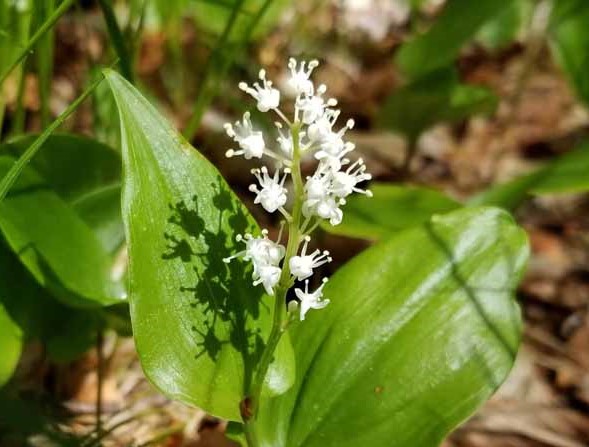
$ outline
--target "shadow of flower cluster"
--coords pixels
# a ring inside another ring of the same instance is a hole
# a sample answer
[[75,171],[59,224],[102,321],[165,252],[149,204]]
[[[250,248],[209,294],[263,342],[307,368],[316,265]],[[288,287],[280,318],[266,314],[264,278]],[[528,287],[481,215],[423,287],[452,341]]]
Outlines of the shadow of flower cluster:
[[262,304],[262,291],[251,284],[251,267],[245,262],[224,263],[223,258],[240,249],[235,247],[235,235],[254,230],[246,216],[246,211],[234,200],[221,179],[209,186],[213,194],[205,203],[195,195],[188,202],[183,200],[169,204],[170,213],[164,235],[166,249],[162,256],[164,260],[178,259],[195,273],[196,282],[178,285],[179,296],[184,297],[193,324],[191,328],[199,350],[193,356],[197,360],[206,355],[214,362],[218,361],[221,352],[226,346],[235,350],[242,356],[244,368],[244,390],[248,387],[255,367],[263,350],[263,337],[256,325]]

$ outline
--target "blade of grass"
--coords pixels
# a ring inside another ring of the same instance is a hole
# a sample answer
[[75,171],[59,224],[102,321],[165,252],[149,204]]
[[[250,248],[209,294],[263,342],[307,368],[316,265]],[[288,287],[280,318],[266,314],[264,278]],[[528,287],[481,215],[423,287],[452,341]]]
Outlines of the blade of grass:
[[[38,43],[37,49],[38,51],[37,56],[39,83],[39,92],[41,119],[41,125],[44,129],[50,122],[50,114],[49,101],[51,90],[51,84],[53,72],[54,34],[54,29],[51,27]],[[38,12],[38,23],[42,23],[55,11],[55,0],[36,0],[36,8]]]
[[0,182],[0,202],[3,201],[11,187],[12,187],[25,167],[47,139],[78,107],[96,88],[105,78],[101,73],[98,79],[91,84],[78,98],[74,101],[44,130],[18,159]]
[[27,69],[29,64],[25,61],[20,72],[20,75],[17,93],[16,104],[16,110],[14,114],[14,123],[12,127],[11,134],[18,135],[23,133],[25,128],[25,117],[26,113],[24,103],[24,96],[26,84],[26,79]]
[[217,80],[222,79],[230,68],[237,54],[249,41],[255,29],[272,4],[273,0],[266,0],[252,19],[245,31],[240,44],[233,47],[226,58],[222,58],[225,43],[235,23],[235,19],[244,1],[237,2],[235,7],[225,29],[210,57],[205,68],[202,85],[197,96],[193,110],[193,114],[184,131],[184,136],[189,140],[193,139],[200,125],[205,111],[213,100],[217,93],[219,82],[212,84],[211,79],[212,70],[211,66],[216,62],[215,58],[220,57],[221,68],[217,71]]
[[216,65],[226,45],[237,19],[244,2],[244,0],[237,0],[232,10],[224,29],[207,61],[203,71],[203,76],[201,82],[201,87],[198,92],[194,106],[192,115],[184,131],[184,135],[189,141],[193,138],[197,131],[203,116],[205,110],[214,97],[213,87],[211,84],[211,79]]
[[42,24],[31,38],[20,52],[16,58],[0,76],[0,87],[15,67],[17,67],[22,60],[30,53],[37,43],[53,26],[57,21],[68,9],[75,0],[64,0],[58,8],[54,10],[50,17]]
[[122,32],[119,26],[111,4],[110,0],[99,0],[98,2],[102,11],[109,35],[114,49],[119,59],[119,66],[122,74],[129,82],[134,83],[134,79],[132,67],[132,57]]

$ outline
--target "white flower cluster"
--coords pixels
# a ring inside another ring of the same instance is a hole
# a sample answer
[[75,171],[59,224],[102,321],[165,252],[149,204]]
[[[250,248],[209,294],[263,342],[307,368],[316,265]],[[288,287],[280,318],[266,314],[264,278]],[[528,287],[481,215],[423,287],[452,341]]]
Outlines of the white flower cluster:
[[[237,239],[246,243],[246,250],[225,259],[226,263],[237,256],[252,262],[254,268],[253,285],[262,284],[268,294],[273,295],[274,290],[281,280],[283,268],[288,265],[287,285],[295,280],[306,281],[304,290],[297,288],[295,293],[300,302],[300,317],[302,321],[308,309],[319,309],[325,307],[330,301],[323,298],[323,287],[327,279],[323,280],[322,284],[314,293],[308,290],[309,277],[313,274],[313,270],[332,260],[327,251],[316,250],[308,254],[309,234],[323,220],[328,220],[331,225],[338,225],[342,220],[343,214],[340,207],[345,204],[346,197],[355,192],[371,196],[370,191],[359,188],[358,184],[371,178],[362,159],[352,161],[347,157],[355,148],[354,143],[344,141],[345,133],[354,126],[353,120],[348,120],[345,126],[339,129],[334,128],[341,111],[334,108],[337,104],[336,99],[325,99],[327,88],[322,84],[316,87],[311,79],[312,72],[318,65],[318,61],[298,62],[291,58],[288,65],[290,72],[287,87],[294,97],[294,115],[291,120],[279,109],[281,94],[266,77],[265,69],[259,71],[259,81],[250,86],[244,82],[239,84],[239,88],[253,97],[260,112],[275,112],[282,122],[275,122],[277,130],[276,146],[269,147],[262,131],[256,130],[252,124],[250,112],[246,112],[241,121],[225,125],[226,132],[239,147],[226,152],[227,157],[241,155],[247,159],[267,157],[274,161],[275,167],[272,175],[266,165],[252,171],[258,183],[250,185],[250,191],[256,194],[255,203],[261,205],[269,213],[280,212],[291,226],[296,221],[297,233],[301,235],[300,241],[296,241],[297,253],[283,261],[287,249],[280,244],[282,232],[275,243],[268,239],[266,229],[259,238],[247,233]],[[312,152],[318,163],[314,174],[308,177],[299,192],[294,188],[295,197],[291,198],[294,203],[299,203],[298,215],[291,215],[286,208],[289,191],[285,185],[288,177],[300,172],[300,155]]]

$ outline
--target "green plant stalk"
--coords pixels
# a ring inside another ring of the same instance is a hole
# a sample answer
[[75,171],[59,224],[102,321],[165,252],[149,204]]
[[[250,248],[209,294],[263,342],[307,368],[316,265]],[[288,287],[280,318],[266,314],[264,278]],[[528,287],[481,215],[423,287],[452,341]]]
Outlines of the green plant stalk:
[[[185,137],[189,140],[193,138],[200,125],[203,116],[206,109],[217,94],[217,85],[210,85],[210,76],[212,71],[209,67],[209,63],[215,62],[212,60],[217,57],[217,53],[221,52],[225,42],[220,39],[205,68],[205,73],[202,84],[203,88],[197,97],[193,110],[193,114],[184,132]],[[271,5],[274,0],[266,0],[257,12],[250,22],[242,38],[242,45],[235,45],[229,56],[223,59],[223,63],[217,74],[217,79],[222,79],[231,66],[239,49],[248,42],[256,27]],[[236,6],[228,23],[231,29],[225,28],[223,35],[226,40],[230,32],[234,25],[238,13],[241,12],[241,6],[244,0],[241,0]],[[233,13],[236,13],[235,19]]]
[[184,131],[184,135],[187,140],[191,140],[194,136],[199,127],[203,115],[205,110],[212,100],[214,96],[213,86],[211,85],[211,79],[217,60],[225,47],[237,20],[240,11],[245,0],[239,0],[235,3],[224,29],[207,61],[203,71],[203,75],[200,88],[193,109],[192,115]]
[[103,15],[112,44],[119,59],[119,66],[122,74],[129,82],[134,83],[134,78],[132,66],[132,61],[133,59],[125,40],[124,36],[119,26],[114,12],[111,5],[110,0],[99,0],[98,2],[102,11]]
[[18,159],[0,182],[0,202],[2,202],[10,189],[14,184],[22,171],[38,151],[51,134],[61,125],[96,88],[105,77],[101,74],[99,78],[95,81],[74,101],[43,131]]
[[26,66],[29,65],[25,63],[22,68],[20,72],[20,76],[17,93],[16,104],[16,110],[14,116],[14,124],[11,133],[15,135],[23,134],[25,127],[25,117],[26,113],[24,105],[24,96],[26,84]]
[[101,327],[98,331],[96,343],[97,363],[96,370],[97,378],[95,422],[95,430],[99,435],[102,430],[102,418],[103,396],[104,361],[104,356],[103,352],[104,348],[104,335]]
[[249,447],[257,447],[258,443],[255,434],[255,421],[258,411],[263,384],[279,342],[286,329],[287,322],[286,315],[286,296],[293,283],[289,266],[290,259],[297,254],[302,237],[301,228],[301,220],[304,191],[304,186],[300,166],[300,149],[299,144],[300,122],[294,122],[291,127],[291,132],[293,143],[292,175],[295,201],[293,206],[292,217],[289,223],[289,235],[281,274],[276,291],[272,328],[262,355],[257,372],[245,402],[246,408],[243,415],[244,421],[244,430]]
[[[38,45],[38,52],[37,56],[39,75],[39,92],[41,115],[41,127],[46,127],[50,121],[50,112],[49,103],[53,70],[54,38],[54,30],[50,28],[40,41]],[[54,0],[42,0],[38,2],[39,8],[39,13],[43,20],[55,10],[55,4]]]
[[12,71],[32,50],[37,43],[53,26],[57,21],[68,9],[75,0],[64,0],[61,4],[43,24],[39,28],[27,43],[16,58],[0,76],[0,87]]

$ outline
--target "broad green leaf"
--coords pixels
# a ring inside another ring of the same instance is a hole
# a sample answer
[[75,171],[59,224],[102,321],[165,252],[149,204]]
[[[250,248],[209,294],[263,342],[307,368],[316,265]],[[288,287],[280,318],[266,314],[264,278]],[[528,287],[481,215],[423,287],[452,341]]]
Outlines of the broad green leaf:
[[0,239],[0,306],[3,305],[10,318],[21,328],[23,340],[39,340],[46,346],[48,355],[52,360],[64,362],[73,360],[88,349],[94,342],[98,329],[101,325],[101,316],[95,309],[89,310],[74,309],[66,306],[55,300],[46,289],[40,286],[4,243]]
[[499,206],[509,209],[514,208],[532,194],[538,195],[547,194],[576,193],[589,191],[589,143],[584,143],[578,148],[558,158],[544,167],[529,174],[518,177],[508,182],[494,186],[473,197],[469,202],[470,205],[488,205]]
[[557,59],[572,84],[578,95],[585,105],[589,105],[589,69],[589,26],[589,4],[584,0],[559,0],[556,4],[551,26],[552,46]]
[[455,122],[477,114],[488,114],[494,112],[498,100],[496,95],[487,88],[472,85],[460,84],[455,69],[446,68],[430,74],[426,77],[394,91],[385,104],[380,114],[380,125],[404,134],[411,140],[416,140],[422,132],[436,124],[443,122]]
[[[120,208],[121,160],[119,154],[113,149],[93,139],[69,134],[54,134],[45,141],[36,156],[32,159],[31,164],[34,168],[60,197],[93,229],[108,252],[113,252],[125,241]],[[34,134],[0,145],[0,154],[10,154],[16,157],[21,156],[35,139]]]
[[[105,73],[118,105],[121,121],[124,168],[123,211],[129,254],[129,288],[132,324],[137,348],[146,375],[162,392],[185,403],[198,406],[217,416],[240,421],[239,404],[251,380],[269,332],[273,298],[264,296],[261,289],[251,285],[251,268],[247,263],[236,261],[226,264],[222,259],[243,249],[243,245],[235,242],[236,235],[246,232],[259,232],[255,222],[215,168],[180,136],[137,90],[116,73],[109,71]],[[272,392],[284,392],[293,382],[293,359],[289,340],[285,338],[277,353],[268,381]]]
[[261,445],[293,447],[411,446],[434,447],[455,427],[472,414],[502,383],[512,367],[520,342],[521,316],[514,294],[528,255],[526,235],[506,212],[491,208],[464,209],[434,217],[422,226],[402,232],[362,253],[337,272],[328,283],[323,294],[332,301],[325,309],[313,313],[292,332],[297,365],[296,383],[286,394],[264,401],[260,409]]
[[419,225],[428,220],[432,215],[451,211],[462,206],[447,196],[435,190],[411,186],[398,186],[382,183],[372,183],[369,188],[373,194],[372,199],[360,195],[352,196],[348,199],[344,209],[344,217],[342,223],[336,226],[326,225],[322,227],[328,232],[345,236],[370,239],[381,239],[408,227]]
[[[121,301],[125,295],[122,285],[111,278],[111,259],[92,230],[46,183],[32,167],[27,167],[7,196],[0,204],[0,229],[7,243],[37,280],[67,304],[80,307],[113,304]],[[4,176],[16,161],[10,156],[0,156],[0,177]]]
[[450,65],[457,56],[460,50],[476,33],[484,24],[509,7],[514,0],[482,0],[478,1],[475,8],[470,0],[448,0],[444,9],[429,30],[403,45],[396,57],[396,62],[403,71],[412,78],[418,78],[428,73]]
[[[9,380],[12,375],[20,357],[22,346],[22,333],[20,329],[8,314],[1,301],[0,302],[0,388]],[[0,280],[4,281],[5,277]]]

